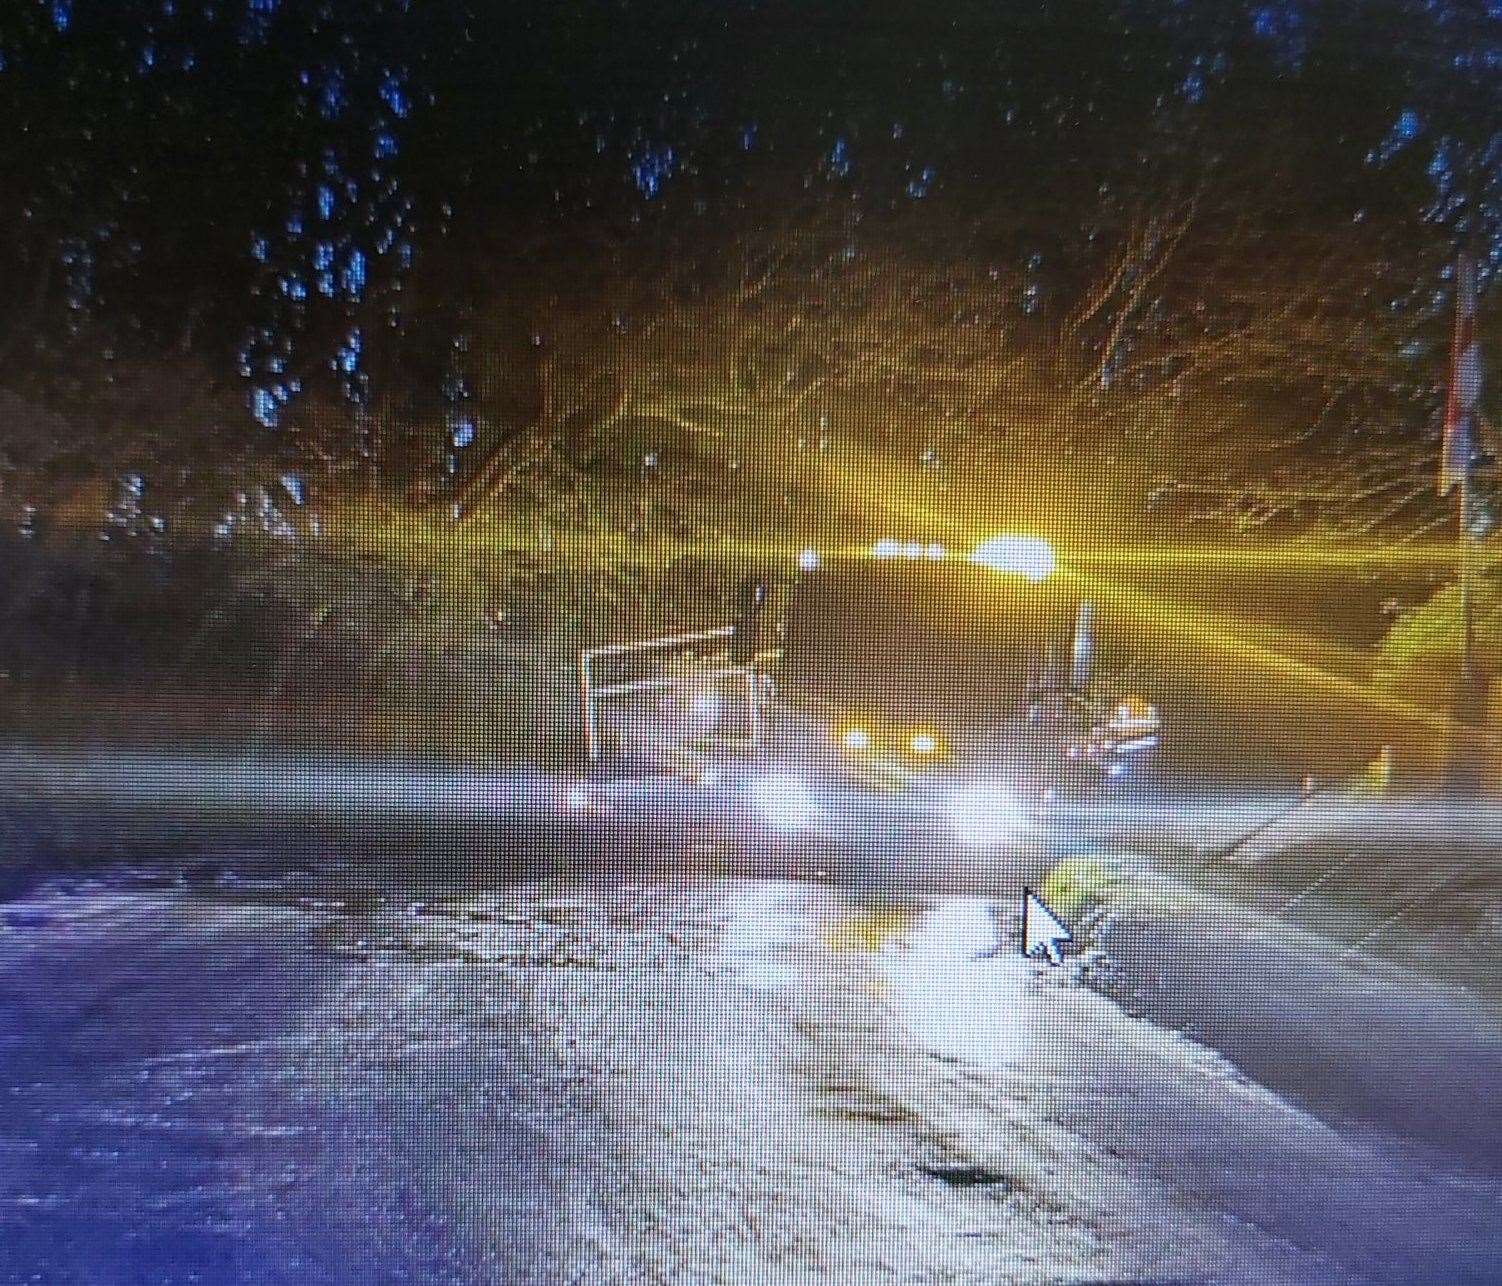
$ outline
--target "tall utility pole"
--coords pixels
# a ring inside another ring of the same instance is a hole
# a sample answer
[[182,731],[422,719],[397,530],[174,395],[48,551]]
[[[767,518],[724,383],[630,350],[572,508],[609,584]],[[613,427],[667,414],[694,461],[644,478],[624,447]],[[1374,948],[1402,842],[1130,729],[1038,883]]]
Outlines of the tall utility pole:
[[1479,339],[1476,333],[1476,273],[1474,259],[1462,253],[1456,264],[1456,311],[1439,480],[1440,495],[1457,492],[1457,556],[1462,626],[1462,654],[1455,712],[1462,731],[1457,743],[1454,768],[1457,785],[1472,788],[1477,784],[1477,749],[1463,730],[1484,720],[1485,682],[1476,654],[1475,617],[1475,528],[1474,467],[1478,435],[1478,407],[1481,379]]
[[1473,475],[1469,463],[1462,471],[1458,486],[1457,512],[1458,570],[1463,631],[1461,668],[1463,681],[1468,685],[1474,682],[1477,670],[1475,650],[1474,601],[1474,516],[1472,508]]

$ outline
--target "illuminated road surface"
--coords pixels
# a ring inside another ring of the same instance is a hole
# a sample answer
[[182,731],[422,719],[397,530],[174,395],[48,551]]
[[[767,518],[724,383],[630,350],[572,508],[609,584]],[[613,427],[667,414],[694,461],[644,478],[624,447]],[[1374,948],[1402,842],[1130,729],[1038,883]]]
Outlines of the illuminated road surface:
[[[1224,1280],[1265,1282],[1488,1281],[1502,1256],[1502,1156],[1455,1152],[1327,1101],[1316,1112],[1242,1075],[1215,1051],[1138,1017],[1080,983],[1077,965],[1052,969],[1016,955],[1014,908],[963,895],[900,902],[792,881],[708,879],[587,885],[531,882],[477,892],[369,894],[321,877],[204,875],[181,884],[139,869],[90,881],[46,884],[0,908],[0,1281],[331,1282]],[[1497,1033],[1474,1023],[1456,1049],[1487,1076],[1496,1067]],[[1408,1076],[1401,1060],[1374,1058],[1369,1079]],[[1339,1057],[1361,1059],[1361,1032],[1338,1031]],[[1501,1086],[1476,1082],[1478,1113],[1493,1109]],[[1289,1029],[1290,1051],[1320,1034],[1300,1022]],[[1416,1049],[1409,1064],[1456,1054]],[[1422,1082],[1386,1087],[1412,1099]]]

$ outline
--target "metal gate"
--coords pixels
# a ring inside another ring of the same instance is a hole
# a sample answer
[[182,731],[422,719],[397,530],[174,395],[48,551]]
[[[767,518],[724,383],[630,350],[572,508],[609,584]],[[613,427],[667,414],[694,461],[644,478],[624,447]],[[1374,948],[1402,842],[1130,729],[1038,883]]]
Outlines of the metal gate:
[[[727,736],[716,728],[714,739],[744,747],[757,745],[761,736],[761,677],[756,664],[735,664],[718,657],[727,654],[735,626],[727,625],[706,630],[598,645],[579,651],[578,674],[586,748],[590,762],[598,762],[604,750],[601,726],[601,702],[716,684],[728,684],[745,697],[745,732]],[[652,666],[673,658],[691,658],[704,651],[714,651],[716,658],[677,673],[630,674],[629,661]],[[627,677],[611,677],[611,668],[628,668]]]

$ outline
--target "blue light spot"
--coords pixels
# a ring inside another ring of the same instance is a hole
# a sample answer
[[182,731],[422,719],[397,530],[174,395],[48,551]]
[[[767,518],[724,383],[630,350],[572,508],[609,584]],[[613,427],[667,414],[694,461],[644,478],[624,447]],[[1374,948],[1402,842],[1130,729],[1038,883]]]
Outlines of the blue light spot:
[[336,368],[347,375],[352,375],[358,370],[362,347],[362,336],[360,330],[357,328],[349,332],[346,343],[338,349],[336,357]]
[[388,74],[380,88],[380,97],[390,111],[399,118],[406,118],[410,109],[410,104],[400,80],[394,74]]
[[1423,122],[1421,116],[1414,110],[1410,108],[1402,111],[1379,147],[1368,155],[1368,162],[1385,163],[1390,161],[1423,132]]
[[374,156],[378,159],[386,159],[397,155],[398,148],[395,137],[388,133],[381,133],[376,136],[373,148]]
[[828,168],[835,177],[844,177],[848,175],[850,170],[850,164],[848,144],[845,138],[842,136],[836,139],[828,159]]
[[269,428],[277,427],[278,409],[275,398],[267,389],[255,388],[251,395],[251,409],[253,417],[264,427]]
[[648,200],[655,198],[660,192],[663,184],[672,174],[676,166],[675,151],[669,147],[655,148],[649,147],[642,150],[632,164],[631,171],[636,188]]
[[757,122],[751,122],[741,128],[741,146],[744,151],[751,151],[757,143],[758,127]]
[[931,167],[925,167],[919,174],[907,184],[906,190],[909,197],[916,200],[924,198],[929,193],[937,172]]
[[320,215],[325,221],[331,219],[333,214],[335,198],[332,188],[326,185],[320,185],[317,191],[317,204]]
[[322,89],[319,100],[319,110],[325,119],[332,120],[340,115],[345,105],[346,99],[341,75],[337,71],[330,74]]
[[1263,5],[1254,11],[1252,21],[1254,33],[1274,46],[1282,61],[1296,67],[1301,61],[1305,51],[1304,18],[1297,0],[1280,0],[1276,3]]
[[319,242],[315,247],[313,258],[313,265],[315,269],[322,270],[330,268],[333,262],[334,254],[334,245],[330,242]]
[[267,239],[261,236],[254,236],[251,243],[251,251],[252,257],[261,262],[266,262],[269,256],[269,245]]
[[54,27],[59,32],[64,32],[69,29],[72,19],[72,5],[71,0],[54,0],[50,10]]
[[461,419],[453,424],[451,439],[453,447],[461,449],[471,444],[474,440],[476,431],[473,421],[466,419]]
[[342,276],[342,284],[346,293],[353,297],[358,298],[365,288],[367,274],[366,259],[362,251],[357,249],[352,251]]

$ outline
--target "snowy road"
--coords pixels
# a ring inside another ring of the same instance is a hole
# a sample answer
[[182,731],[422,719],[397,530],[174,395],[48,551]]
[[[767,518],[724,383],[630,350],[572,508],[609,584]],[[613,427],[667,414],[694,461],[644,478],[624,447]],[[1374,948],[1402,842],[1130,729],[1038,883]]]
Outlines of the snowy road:
[[[1212,1050],[1125,1012],[1068,966],[1054,971],[1016,955],[1011,909],[968,896],[896,900],[796,882],[716,879],[585,885],[542,882],[425,896],[355,893],[302,877],[153,882],[142,874],[44,886],[0,908],[0,1281],[911,1281],[1492,1281],[1502,1256],[1502,1157],[1448,1151],[1378,1123],[1342,1121],[1337,1103],[1308,1108],[1244,1077]],[[1496,1034],[1475,1029],[1467,1051],[1496,1052]]]

